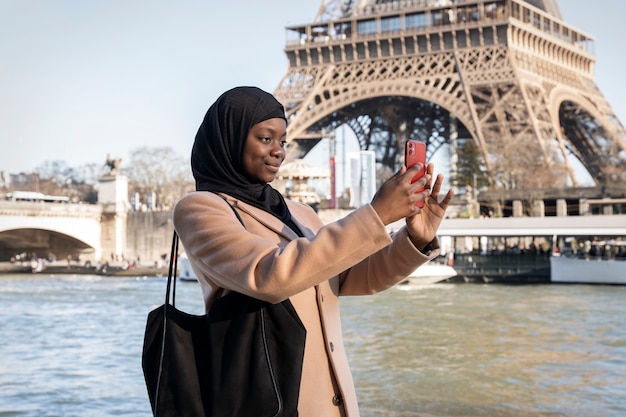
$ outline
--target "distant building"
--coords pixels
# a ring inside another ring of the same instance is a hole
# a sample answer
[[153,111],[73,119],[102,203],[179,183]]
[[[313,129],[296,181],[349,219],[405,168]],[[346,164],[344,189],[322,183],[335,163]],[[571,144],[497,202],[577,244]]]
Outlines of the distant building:
[[357,153],[355,152],[349,154],[348,158],[350,177],[350,193],[351,197],[350,206],[358,208],[366,204],[370,203],[377,189],[376,178],[376,157],[374,151],[361,151]]

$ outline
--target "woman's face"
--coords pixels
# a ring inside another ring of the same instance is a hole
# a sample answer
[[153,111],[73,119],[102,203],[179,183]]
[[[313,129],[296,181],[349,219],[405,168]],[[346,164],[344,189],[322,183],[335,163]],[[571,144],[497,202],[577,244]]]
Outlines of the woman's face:
[[257,182],[268,183],[273,181],[285,157],[286,133],[286,121],[281,118],[273,118],[261,122],[254,125],[249,132],[245,143],[243,155],[243,167],[245,176],[253,182]]

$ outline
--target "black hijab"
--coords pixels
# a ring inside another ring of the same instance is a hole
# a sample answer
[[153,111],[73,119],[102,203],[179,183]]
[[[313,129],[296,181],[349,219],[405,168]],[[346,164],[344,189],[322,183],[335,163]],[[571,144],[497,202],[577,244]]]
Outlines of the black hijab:
[[195,138],[191,156],[191,165],[196,184],[196,190],[226,193],[272,214],[288,224],[292,224],[287,206],[281,194],[267,183],[261,182],[252,182],[244,175],[243,164],[243,151],[249,131],[257,123],[273,118],[286,118],[283,106],[270,94],[256,87],[236,87],[222,94],[208,110]]

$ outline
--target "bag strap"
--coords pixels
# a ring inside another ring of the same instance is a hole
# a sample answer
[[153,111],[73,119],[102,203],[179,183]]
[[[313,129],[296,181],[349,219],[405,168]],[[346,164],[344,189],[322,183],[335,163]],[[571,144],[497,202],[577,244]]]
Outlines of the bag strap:
[[173,235],[169,266],[168,274],[168,278],[166,290],[165,304],[169,304],[170,296],[170,292],[172,296],[172,306],[175,306],[176,284],[177,265],[178,255],[179,240],[177,232],[174,229]]
[[178,246],[179,242],[177,233],[174,229],[173,233],[172,246],[170,257],[170,261],[169,265],[167,286],[166,290],[165,303],[163,306],[163,324],[161,340],[161,345],[159,361],[159,366],[156,386],[155,390],[154,409],[154,415],[156,416],[160,415],[158,407],[160,403],[159,397],[161,388],[161,380],[163,372],[163,366],[165,354],[165,345],[168,323],[168,314],[167,314],[170,295],[170,291],[172,291],[172,307],[175,307],[175,296]]

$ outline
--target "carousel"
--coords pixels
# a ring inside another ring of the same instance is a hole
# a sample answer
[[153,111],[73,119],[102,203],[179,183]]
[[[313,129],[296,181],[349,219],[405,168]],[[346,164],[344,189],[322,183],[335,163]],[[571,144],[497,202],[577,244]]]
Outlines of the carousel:
[[314,207],[321,202],[320,196],[310,184],[309,181],[313,179],[326,179],[330,178],[330,173],[328,169],[317,167],[306,162],[302,159],[296,159],[291,162],[283,164],[280,169],[277,176],[277,186],[281,188],[287,198],[314,206]]

